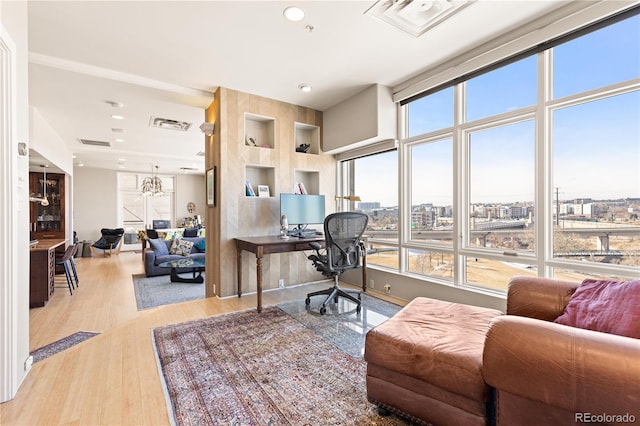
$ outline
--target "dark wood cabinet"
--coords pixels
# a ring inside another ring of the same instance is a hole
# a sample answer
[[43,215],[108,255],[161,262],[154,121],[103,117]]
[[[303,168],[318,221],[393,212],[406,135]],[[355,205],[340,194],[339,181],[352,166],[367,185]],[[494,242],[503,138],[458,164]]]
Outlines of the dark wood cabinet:
[[30,247],[30,308],[41,307],[45,306],[54,290],[55,268],[55,252],[60,249],[65,250],[65,239],[56,239],[54,240],[41,240],[37,245]]
[[30,196],[40,198],[46,196],[49,203],[46,207],[39,202],[30,202],[30,223],[31,239],[54,239],[65,238],[65,174],[47,173],[45,183],[44,173],[35,172],[31,172],[29,179]]

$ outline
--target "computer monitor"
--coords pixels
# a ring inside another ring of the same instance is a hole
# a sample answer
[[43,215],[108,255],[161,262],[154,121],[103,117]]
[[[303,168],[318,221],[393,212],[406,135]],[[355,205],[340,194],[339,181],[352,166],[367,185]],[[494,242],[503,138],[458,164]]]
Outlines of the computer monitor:
[[[286,216],[288,224],[297,226],[290,234],[302,237],[308,224],[323,224],[325,217],[325,195],[310,195],[290,194],[280,193],[280,216]],[[313,232],[313,230],[306,230],[307,232]]]
[[153,220],[152,223],[153,229],[166,229],[171,228],[171,221],[169,220]]

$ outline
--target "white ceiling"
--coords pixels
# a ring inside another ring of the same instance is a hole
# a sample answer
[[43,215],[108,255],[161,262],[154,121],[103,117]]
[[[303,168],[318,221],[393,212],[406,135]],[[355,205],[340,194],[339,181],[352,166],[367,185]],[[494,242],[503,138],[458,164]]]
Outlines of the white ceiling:
[[[29,2],[29,102],[76,155],[75,164],[82,162],[84,166],[117,169],[120,160],[123,170],[150,171],[152,163],[160,166],[160,173],[178,173],[181,167],[194,167],[203,174],[204,158],[195,154],[204,150],[204,137],[199,127],[216,88],[222,86],[320,110],[324,110],[374,83],[392,87],[430,68],[567,3],[567,1],[479,0],[417,39],[364,13],[375,1],[70,1],[33,1]],[[194,123],[187,132],[148,127],[151,116]],[[285,20],[281,12],[293,2],[305,10],[305,19],[296,23]],[[80,144],[79,138],[112,142],[111,147],[91,147]],[[125,129],[123,144],[114,141],[113,127]],[[298,90],[299,83],[308,83],[314,87],[310,94]],[[125,105],[121,108],[114,108],[104,101],[116,101]],[[113,120],[110,114],[122,114],[125,120]]]

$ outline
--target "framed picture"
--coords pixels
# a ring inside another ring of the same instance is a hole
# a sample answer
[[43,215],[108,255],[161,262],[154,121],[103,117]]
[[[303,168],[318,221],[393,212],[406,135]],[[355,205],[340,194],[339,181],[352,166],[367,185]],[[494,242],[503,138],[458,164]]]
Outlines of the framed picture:
[[261,197],[270,197],[269,186],[267,185],[258,185],[258,196]]
[[214,166],[206,171],[206,189],[207,205],[211,207],[216,207],[215,179],[216,181],[216,167]]

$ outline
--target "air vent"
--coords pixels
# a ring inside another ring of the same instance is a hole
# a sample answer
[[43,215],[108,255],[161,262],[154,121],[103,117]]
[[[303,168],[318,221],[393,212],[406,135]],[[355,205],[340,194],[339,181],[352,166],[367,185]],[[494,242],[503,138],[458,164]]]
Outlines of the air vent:
[[162,118],[152,116],[150,119],[150,126],[164,129],[168,129],[184,131],[188,130],[192,123]]
[[80,142],[85,145],[101,146],[106,147],[110,147],[111,145],[111,143],[106,141],[100,141],[83,139],[79,139]]
[[201,151],[197,153],[196,156],[200,156],[204,157],[205,156],[205,152],[203,151]]
[[391,25],[416,37],[420,36],[428,30],[461,10],[477,0],[379,0],[364,13],[375,17]]

